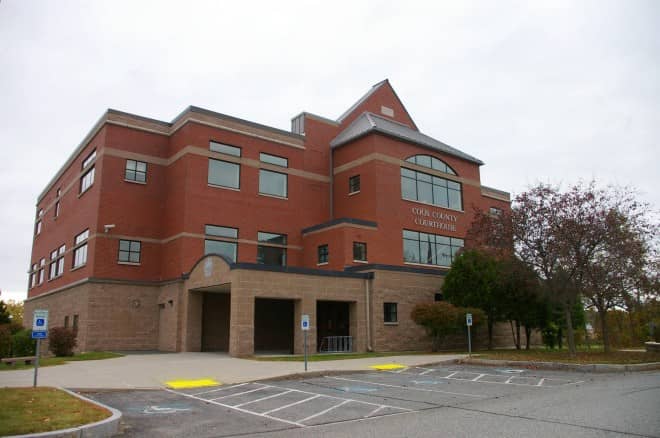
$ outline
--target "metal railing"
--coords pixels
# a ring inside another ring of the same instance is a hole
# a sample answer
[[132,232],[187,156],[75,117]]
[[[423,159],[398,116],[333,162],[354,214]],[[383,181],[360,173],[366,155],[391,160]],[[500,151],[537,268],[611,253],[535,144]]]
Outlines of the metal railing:
[[331,336],[322,338],[319,348],[319,352],[323,353],[352,352],[352,347],[353,343],[352,336]]

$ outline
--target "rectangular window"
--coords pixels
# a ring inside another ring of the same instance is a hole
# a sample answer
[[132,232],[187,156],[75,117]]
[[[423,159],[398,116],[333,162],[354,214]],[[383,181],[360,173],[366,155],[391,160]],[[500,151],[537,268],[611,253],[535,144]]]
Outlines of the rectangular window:
[[210,150],[216,152],[223,153],[228,155],[232,155],[237,157],[241,157],[241,148],[221,143],[210,141]]
[[384,313],[384,323],[398,323],[397,307],[397,303],[390,303],[387,302],[383,303]]
[[57,250],[53,250],[55,251],[52,251],[50,256],[49,273],[49,280],[54,279],[57,275]]
[[43,283],[45,274],[45,266],[46,262],[45,258],[43,258],[40,260],[39,269],[39,278],[38,283],[41,284]]
[[140,263],[141,255],[141,241],[119,240],[119,246],[118,261],[126,263]]
[[328,263],[328,257],[329,253],[327,244],[322,245],[318,246],[318,264],[321,264]]
[[95,150],[83,161],[82,165],[82,169],[84,169],[87,167],[95,160],[96,156],[96,150]]
[[64,255],[66,250],[66,246],[62,245],[58,250],[57,271],[57,276],[61,276],[64,272]]
[[139,161],[127,159],[126,161],[125,174],[125,179],[129,181],[142,182],[146,182],[147,168],[147,163]]
[[57,249],[52,251],[50,256],[49,275],[49,280],[53,279],[60,276],[64,273],[64,257],[66,250],[66,246],[62,245]]
[[82,177],[81,180],[80,189],[80,193],[82,193],[89,189],[92,185],[94,181],[95,169],[93,166],[92,168],[87,171]]
[[268,154],[264,153],[260,153],[260,161],[266,163],[271,164],[282,167],[288,167],[288,159],[286,158],[281,157]]
[[363,242],[353,242],[353,260],[356,261],[367,261],[367,244]]
[[30,275],[30,287],[35,287],[37,283],[37,269],[38,265],[36,263],[32,265],[32,267]]
[[[218,254],[226,257],[235,263],[237,259],[237,247],[238,229],[229,227],[210,225],[205,225],[205,234],[208,236],[217,237],[221,239],[205,239],[205,245],[204,254]],[[232,239],[230,240],[223,240],[225,239]]]
[[360,175],[354,175],[349,178],[349,194],[356,193],[360,191]]
[[42,221],[40,220],[38,220],[35,225],[35,235],[39,235],[41,233],[42,227]]
[[464,240],[462,239],[408,230],[403,230],[403,254],[404,262],[417,263],[440,266],[450,266],[459,250],[463,248],[464,244]]
[[259,193],[266,194],[286,198],[288,195],[288,180],[286,174],[271,171],[263,169],[260,169],[259,178]]
[[55,205],[54,212],[54,216],[56,219],[59,215],[60,211],[60,201],[58,200]]
[[494,207],[490,207],[489,211],[490,215],[496,216],[500,216],[502,215],[502,211],[500,208]]
[[65,316],[64,321],[64,328],[68,328],[69,324],[69,316],[67,316],[69,315]]
[[279,234],[263,232],[258,232],[258,238],[259,244],[257,248],[257,263],[271,265],[286,266],[286,254],[287,236],[283,234]]
[[212,185],[232,188],[236,189],[240,189],[240,165],[235,163],[212,159],[209,159],[208,184]]
[[462,210],[462,199],[461,184],[444,178],[437,177],[432,175],[401,167],[401,184],[402,198],[456,210]]
[[73,317],[72,329],[75,331],[79,330],[78,329],[79,321],[79,316],[78,314],[74,314]]
[[87,261],[87,255],[88,249],[87,240],[89,236],[89,230],[87,229],[75,237],[74,242],[73,268],[79,267],[85,265]]

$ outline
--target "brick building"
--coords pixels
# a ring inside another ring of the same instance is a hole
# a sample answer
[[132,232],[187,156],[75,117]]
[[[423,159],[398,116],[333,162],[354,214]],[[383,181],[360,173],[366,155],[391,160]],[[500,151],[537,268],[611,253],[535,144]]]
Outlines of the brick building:
[[311,315],[310,348],[325,350],[350,339],[352,351],[424,349],[431,345],[421,329],[408,318],[413,305],[437,300],[444,276],[472,220],[473,206],[494,211],[509,208],[509,194],[480,185],[480,160],[421,133],[387,80],[375,85],[336,121],[306,112],[293,118],[290,132],[191,106],[169,123],[112,110],[105,113],[38,197],[26,314],[37,308],[49,309],[51,326],[76,326],[80,350],[226,351],[241,357],[262,351],[298,352],[302,349],[301,314]]

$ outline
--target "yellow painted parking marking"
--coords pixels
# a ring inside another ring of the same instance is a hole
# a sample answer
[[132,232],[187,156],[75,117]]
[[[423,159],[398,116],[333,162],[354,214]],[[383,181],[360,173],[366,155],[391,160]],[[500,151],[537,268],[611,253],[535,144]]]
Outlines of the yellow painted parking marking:
[[183,389],[204,387],[215,386],[220,385],[220,382],[212,379],[196,379],[194,380],[175,380],[164,382],[167,386],[173,389]]
[[370,368],[376,369],[379,370],[394,370],[406,368],[406,366],[398,364],[392,363],[388,364],[383,364],[370,366]]

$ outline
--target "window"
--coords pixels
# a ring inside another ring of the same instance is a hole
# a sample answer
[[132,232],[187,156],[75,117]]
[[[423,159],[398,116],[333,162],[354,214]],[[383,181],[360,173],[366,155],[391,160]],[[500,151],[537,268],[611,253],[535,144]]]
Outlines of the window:
[[448,165],[443,161],[437,158],[426,155],[414,155],[416,156],[409,157],[406,161],[417,165],[429,168],[453,175],[456,175],[456,172]]
[[216,152],[223,153],[228,155],[232,155],[237,157],[241,157],[241,148],[233,146],[212,141],[210,143],[210,150]]
[[258,232],[258,240],[260,243],[257,248],[257,263],[271,265],[286,266],[286,254],[287,236],[283,234],[279,234],[263,232]]
[[92,168],[83,175],[81,179],[80,190],[81,194],[87,190],[91,187],[94,181],[95,169],[93,166]]
[[[272,195],[280,197],[288,197],[288,175],[286,174],[264,169],[260,169],[259,178],[259,193],[264,194]],[[288,159],[264,153],[260,153],[260,161],[266,163],[286,168],[288,165]]]
[[401,170],[401,181],[402,199],[417,201],[456,210],[462,210],[462,202],[461,185],[460,183],[402,167]]
[[41,284],[43,283],[45,274],[45,266],[46,262],[45,258],[43,258],[40,260],[39,269],[39,278],[38,283]]
[[205,233],[207,237],[213,237],[205,239],[205,245],[204,254],[219,254],[226,257],[235,263],[237,259],[237,247],[238,229],[229,227],[210,225],[205,225]]
[[66,247],[67,246],[63,245],[57,249],[52,251],[50,256],[49,275],[49,281],[60,276],[64,273],[64,255],[66,251]]
[[212,159],[209,159],[208,184],[216,186],[227,187],[236,189],[240,189],[240,165],[235,163]]
[[86,168],[95,160],[96,156],[96,150],[95,150],[83,161],[82,165],[82,169],[84,169]]
[[78,330],[79,316],[78,314],[74,314],[73,317],[72,329],[75,331],[77,331]]
[[356,193],[360,192],[360,175],[354,175],[349,178],[349,194]]
[[362,242],[353,242],[353,260],[356,261],[367,261],[367,244]]
[[125,175],[125,179],[129,181],[142,182],[142,183],[146,182],[147,168],[147,163],[145,162],[138,161],[127,159],[126,162]]
[[450,267],[458,251],[463,248],[464,243],[463,239],[412,231],[407,230],[403,230],[403,254],[404,262],[425,264]]
[[323,264],[328,263],[328,257],[329,253],[328,250],[328,246],[329,245],[326,244],[318,246],[318,264]]
[[32,265],[32,268],[30,272],[30,287],[35,287],[37,283],[37,269],[38,265],[36,263]]
[[35,235],[39,235],[41,233],[42,227],[42,221],[40,220],[38,220],[35,225]]
[[434,296],[434,300],[435,302],[439,302],[444,300],[443,294],[441,293],[435,293]]
[[68,328],[69,324],[69,316],[67,316],[69,315],[65,316],[64,321],[64,328]]
[[502,211],[500,208],[496,207],[490,207],[489,210],[490,215],[496,216],[500,216],[502,215]]
[[397,303],[390,303],[387,302],[383,303],[384,315],[384,323],[398,323],[397,308]]
[[124,263],[140,263],[141,249],[141,241],[121,240],[119,242],[119,248],[118,261]]
[[87,253],[88,251],[87,240],[89,236],[89,230],[87,229],[75,237],[74,242],[73,268],[76,268],[85,265],[87,261]]
[[58,200],[55,205],[54,212],[54,216],[56,219],[59,215],[60,211],[60,201]]
[[282,167],[288,167],[288,159],[264,153],[260,153],[260,161],[266,163],[276,165]]

